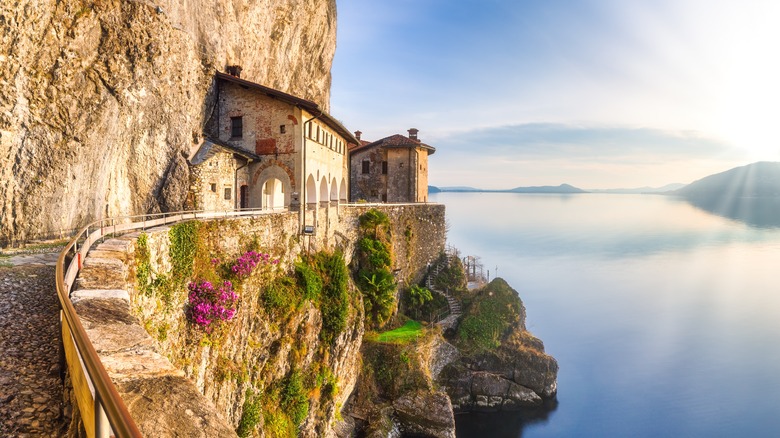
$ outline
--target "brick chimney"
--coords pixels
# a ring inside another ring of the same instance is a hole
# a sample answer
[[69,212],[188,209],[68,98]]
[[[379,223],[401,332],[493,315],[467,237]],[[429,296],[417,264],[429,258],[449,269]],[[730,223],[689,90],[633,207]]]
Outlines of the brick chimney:
[[226,67],[227,74],[240,78],[241,70],[242,72],[242,67],[239,65],[230,65]]
[[354,132],[355,137],[359,142],[361,139],[362,132],[358,130]]
[[415,128],[410,128],[408,131],[410,140],[411,139],[416,140],[418,139],[417,133],[418,135],[419,130]]

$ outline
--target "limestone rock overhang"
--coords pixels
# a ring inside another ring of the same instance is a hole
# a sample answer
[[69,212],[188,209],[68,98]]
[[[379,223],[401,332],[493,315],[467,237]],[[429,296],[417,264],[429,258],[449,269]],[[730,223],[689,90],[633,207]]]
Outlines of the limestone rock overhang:
[[360,144],[354,134],[345,128],[342,123],[326,112],[321,109],[317,103],[291,95],[287,93],[228,74],[217,71],[215,74],[217,80],[233,83],[240,86],[263,94],[270,97],[301,108],[314,115],[318,120],[322,120],[326,125],[335,131],[345,139],[349,144]]

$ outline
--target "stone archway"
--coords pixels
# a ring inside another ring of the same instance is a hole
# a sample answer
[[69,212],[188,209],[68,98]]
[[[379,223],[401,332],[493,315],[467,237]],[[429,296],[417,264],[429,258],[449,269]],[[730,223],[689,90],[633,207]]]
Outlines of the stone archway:
[[316,206],[317,202],[317,195],[316,184],[313,175],[310,174],[307,179],[306,184],[306,202],[307,206]]
[[287,170],[277,165],[271,165],[262,167],[255,172],[252,179],[252,184],[249,189],[249,205],[253,208],[284,208],[290,205],[292,192],[291,181],[289,176]]
[[342,181],[340,187],[339,198],[341,203],[344,204],[348,202],[348,195],[347,184],[346,179],[342,179]]
[[285,195],[284,186],[281,181],[275,178],[270,178],[262,185],[262,195],[261,206],[265,209],[280,209],[285,207]]
[[335,178],[336,177],[334,177],[331,182],[330,195],[330,199],[331,203],[338,203],[339,199],[339,191],[338,184]]
[[327,180],[324,176],[320,182],[319,200],[321,204],[329,202],[328,201],[328,195],[329,197],[328,191]]

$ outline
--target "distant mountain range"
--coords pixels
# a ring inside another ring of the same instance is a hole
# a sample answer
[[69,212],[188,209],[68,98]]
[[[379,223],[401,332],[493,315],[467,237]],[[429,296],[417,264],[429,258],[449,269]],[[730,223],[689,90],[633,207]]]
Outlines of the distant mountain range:
[[601,189],[588,189],[588,192],[597,193],[624,194],[649,194],[662,193],[680,189],[681,188],[686,186],[686,184],[678,183],[674,183],[659,187],[650,187],[648,186],[636,188]]
[[750,165],[739,167],[703,178],[687,186],[669,193],[681,197],[691,204],[703,210],[757,227],[766,228],[780,228],[780,163],[774,162],[759,162]]
[[483,189],[466,186],[437,187],[429,186],[429,193],[448,192],[489,192],[512,193],[537,193],[560,194],[590,193],[629,194],[659,194],[678,195],[700,206],[707,205],[712,210],[710,204],[726,200],[741,199],[763,199],[776,198],[780,200],[780,162],[759,162],[731,169],[727,171],[705,177],[688,185],[678,183],[670,184],[660,187],[649,187],[610,189],[594,189],[584,190],[570,185],[518,187],[510,189],[496,190]]
[[752,164],[735,168],[703,178],[670,193],[690,199],[749,198],[780,198],[780,162],[758,162]]
[[583,193],[587,193],[586,191],[567,184],[562,184],[558,186],[542,186],[518,187],[511,189],[496,190],[482,189],[465,186],[439,187],[433,186],[428,186],[429,193],[450,192],[482,192],[505,193],[539,193],[560,194]]

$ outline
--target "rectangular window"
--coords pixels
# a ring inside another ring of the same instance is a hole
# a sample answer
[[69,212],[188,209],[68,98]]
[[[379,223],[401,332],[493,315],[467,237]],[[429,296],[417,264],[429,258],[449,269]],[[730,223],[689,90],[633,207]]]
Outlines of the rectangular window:
[[285,134],[286,132],[286,125],[280,125],[280,132],[281,134]]
[[231,138],[243,138],[243,125],[242,116],[236,117],[231,117]]
[[382,164],[382,174],[387,174],[388,172],[388,163],[387,161],[383,161]]
[[224,199],[227,200],[231,200],[232,198],[232,191],[230,187],[226,187],[224,190]]
[[387,194],[382,194],[382,200],[383,202],[387,202]]
[[216,192],[217,191],[217,187],[216,183],[210,183],[210,189],[212,192]]
[[368,174],[369,172],[370,164],[369,160],[363,160],[362,163],[362,174]]

